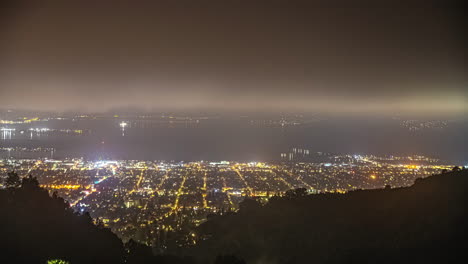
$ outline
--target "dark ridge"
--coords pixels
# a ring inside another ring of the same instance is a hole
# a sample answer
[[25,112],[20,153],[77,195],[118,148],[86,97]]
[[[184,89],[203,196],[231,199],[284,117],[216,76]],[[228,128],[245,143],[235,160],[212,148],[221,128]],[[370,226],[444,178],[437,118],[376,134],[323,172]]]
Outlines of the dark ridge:
[[285,197],[274,197],[264,206],[249,198],[241,203],[239,212],[212,216],[197,229],[197,236],[201,238],[197,246],[183,250],[180,256],[154,256],[150,248],[132,241],[124,245],[111,231],[94,222],[88,214],[77,214],[60,198],[39,187],[37,180],[31,176],[21,180],[13,175],[7,182],[8,189],[0,190],[0,257],[10,263],[45,263],[52,259],[62,259],[72,264],[83,263],[239,263],[421,263],[445,263],[457,261],[466,257],[468,246],[466,235],[466,210],[468,179],[468,170],[460,170],[417,180],[413,186],[406,188],[355,191],[345,194],[330,194],[308,195],[301,189],[289,191]]
[[468,247],[466,233],[466,212],[468,180],[468,170],[461,170],[416,180],[413,186],[405,188],[352,191],[346,194],[331,194],[305,195],[302,191],[291,192],[285,197],[273,197],[266,205],[262,206],[254,200],[247,200],[242,204],[238,213],[212,217],[205,223],[199,227],[198,234],[204,239],[192,253],[202,259],[207,260],[219,254],[232,254],[244,259],[249,263],[417,263],[445,263],[465,258]]
[[193,263],[191,259],[174,256],[154,256],[150,247],[131,241],[124,245],[120,239],[108,229],[103,227],[101,223],[94,223],[89,213],[81,214],[74,212],[64,200],[54,194],[50,196],[47,190],[40,188],[37,179],[30,176],[20,180],[17,174],[12,172],[5,183],[8,188],[0,191],[0,209],[2,213],[0,219],[0,263],[39,263],[44,264],[51,260],[61,260],[71,264],[108,263],[126,263],[130,264],[137,263]]
[[76,214],[63,199],[54,195],[50,197],[47,191],[39,187],[36,178],[29,177],[22,180],[21,187],[16,188],[12,187],[5,190],[0,190],[0,209],[2,213],[0,220],[0,253],[3,259],[7,259],[12,263],[47,263],[47,260],[56,259],[68,260],[72,263],[120,263],[124,257],[124,251],[123,244],[119,238],[109,230],[99,225],[94,224],[89,214]]

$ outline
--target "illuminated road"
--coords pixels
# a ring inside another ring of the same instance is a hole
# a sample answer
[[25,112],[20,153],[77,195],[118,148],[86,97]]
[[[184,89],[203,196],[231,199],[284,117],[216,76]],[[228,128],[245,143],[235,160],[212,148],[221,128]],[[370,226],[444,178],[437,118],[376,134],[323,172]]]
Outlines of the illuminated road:
[[290,171],[285,170],[290,177],[294,178],[300,182],[309,189],[314,189],[313,187],[301,179],[300,176],[295,177]]
[[186,182],[187,176],[189,173],[188,171],[183,177],[182,181],[176,195],[176,198],[172,207],[172,212],[173,212],[178,209],[180,196],[183,194],[183,190],[185,182]]
[[203,187],[201,188],[203,192],[202,195],[203,202],[203,206],[205,209],[209,208],[207,204],[206,198],[207,194],[207,173],[205,170],[203,178]]
[[253,194],[253,190],[252,189],[248,184],[244,177],[243,176],[237,168],[238,167],[233,166],[232,169],[236,172],[239,177],[243,182],[247,189],[249,193],[248,192],[248,196],[251,196]]
[[226,193],[230,206],[231,209],[234,209],[234,206],[229,192],[228,189],[225,178],[224,177],[222,178],[223,182],[223,191]]
[[156,187],[155,191],[158,192],[160,190],[161,190],[162,185],[163,185],[168,178],[168,176],[170,172],[170,170],[167,170],[166,174],[161,178],[161,180]]
[[87,197],[93,193],[94,193],[98,190],[95,187],[99,184],[103,182],[110,177],[106,176],[105,176],[102,178],[93,185],[95,186],[88,192],[87,192],[80,198],[76,201],[72,203],[70,203],[71,208]]
[[188,171],[183,177],[180,185],[176,195],[176,198],[170,211],[168,212],[159,219],[162,219],[163,217],[167,217],[173,214],[178,209],[180,196],[183,194],[183,190],[187,177],[187,176],[189,173]]
[[135,189],[133,189],[128,193],[131,194],[135,192],[135,191],[139,190],[142,180],[143,181],[145,169],[142,169],[136,184],[134,188]]
[[270,172],[273,173],[275,177],[275,178],[273,179],[278,180],[282,182],[287,186],[288,186],[289,189],[293,189],[294,187],[281,176],[281,174],[279,174],[273,171]]

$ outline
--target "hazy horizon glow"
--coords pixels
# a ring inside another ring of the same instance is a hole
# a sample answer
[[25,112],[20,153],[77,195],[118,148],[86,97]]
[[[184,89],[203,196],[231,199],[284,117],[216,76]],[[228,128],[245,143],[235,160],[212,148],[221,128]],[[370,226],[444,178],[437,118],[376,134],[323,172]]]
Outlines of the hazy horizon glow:
[[118,108],[136,108],[144,110],[281,111],[312,111],[336,113],[425,114],[462,114],[468,112],[468,98],[462,16],[457,10],[434,1],[411,0],[409,4],[387,3],[377,7],[373,1],[360,1],[362,8],[331,6],[324,1],[294,1],[282,4],[256,0],[248,3],[219,3],[208,1],[197,4],[167,3],[160,1],[131,5],[125,2],[93,4],[93,9],[84,3],[45,2],[41,5],[26,1],[19,4],[12,1],[2,9],[0,23],[0,108],[29,109],[45,111],[66,111],[103,112]]

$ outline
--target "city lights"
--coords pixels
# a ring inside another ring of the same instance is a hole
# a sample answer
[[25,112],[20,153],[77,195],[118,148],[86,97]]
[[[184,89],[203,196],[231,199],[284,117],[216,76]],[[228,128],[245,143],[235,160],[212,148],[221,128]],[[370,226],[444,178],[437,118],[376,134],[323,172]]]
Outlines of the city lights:
[[[435,159],[423,156],[400,157],[396,156],[383,157],[368,155],[328,155],[329,162],[280,161],[276,162],[199,161],[189,162],[144,161],[136,160],[109,160],[93,161],[81,159],[46,160],[11,159],[0,164],[0,170],[3,174],[14,169],[21,175],[31,174],[38,177],[42,187],[52,192],[57,191],[77,211],[88,211],[95,217],[102,219],[105,226],[112,227],[119,236],[126,239],[133,238],[140,227],[156,222],[165,221],[167,230],[176,230],[181,227],[175,222],[169,221],[175,217],[196,223],[204,220],[206,215],[223,209],[237,210],[240,202],[246,197],[254,197],[265,200],[273,196],[283,196],[287,190],[306,187],[307,193],[344,193],[355,190],[383,188],[387,185],[399,187],[412,185],[417,178],[430,176],[444,169],[450,170],[454,165],[443,165]],[[136,220],[125,210],[132,210],[140,216]],[[131,226],[133,231],[127,230]]]

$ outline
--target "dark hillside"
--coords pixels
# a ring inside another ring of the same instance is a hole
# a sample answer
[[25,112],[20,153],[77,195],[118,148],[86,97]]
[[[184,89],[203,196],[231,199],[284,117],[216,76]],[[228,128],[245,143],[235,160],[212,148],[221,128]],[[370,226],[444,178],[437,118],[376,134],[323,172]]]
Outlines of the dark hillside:
[[36,178],[24,178],[20,188],[9,188],[5,190],[0,190],[0,209],[1,213],[0,222],[0,250],[2,259],[8,259],[12,263],[44,263],[51,259],[60,259],[69,261],[73,263],[120,263],[124,257],[123,245],[120,239],[109,230],[95,225],[88,214],[81,215],[74,213],[62,199],[55,196],[50,197],[47,191],[39,187]]
[[468,248],[466,236],[466,212],[468,180],[468,170],[452,172],[417,180],[413,186],[406,188],[356,191],[345,194],[332,194],[306,195],[300,191],[291,193],[286,197],[272,199],[262,207],[254,201],[245,201],[239,213],[213,217],[199,228],[200,235],[205,238],[194,253],[205,259],[218,254],[233,254],[241,257],[249,263],[347,263],[351,262],[368,263],[399,263],[432,262],[445,263],[450,260],[455,260],[464,255]]
[[[201,263],[243,263],[242,259],[249,263],[450,263],[465,258],[468,247],[466,236],[466,213],[468,178],[468,170],[463,170],[434,176],[416,181],[413,186],[406,188],[356,191],[345,194],[330,194],[308,195],[302,189],[289,191],[285,197],[273,197],[264,207],[254,200],[247,199],[241,204],[239,212],[211,216],[208,221],[200,226],[197,234],[201,239],[196,247],[185,250],[185,255],[194,256]],[[23,179],[20,185],[17,179],[9,183],[14,186],[0,191],[0,255],[11,263],[44,263],[52,258],[66,260],[73,264],[82,263],[193,263],[192,259],[178,256],[153,256],[148,247],[131,242],[124,246],[117,236],[99,225],[95,225],[89,215],[74,213],[62,199],[55,196],[50,197],[48,192],[38,187],[37,179],[29,177]]]

